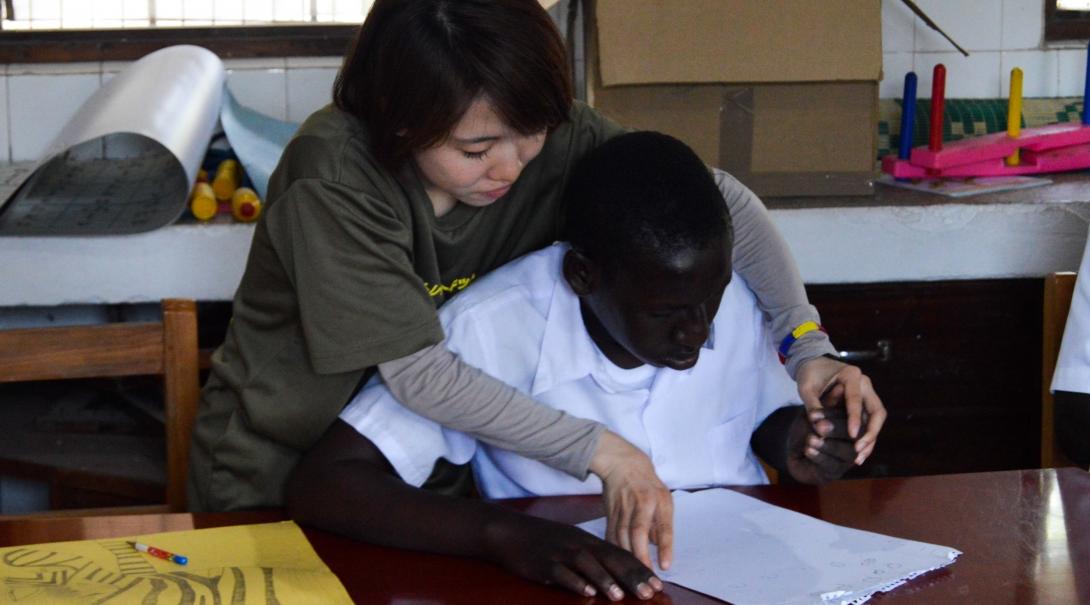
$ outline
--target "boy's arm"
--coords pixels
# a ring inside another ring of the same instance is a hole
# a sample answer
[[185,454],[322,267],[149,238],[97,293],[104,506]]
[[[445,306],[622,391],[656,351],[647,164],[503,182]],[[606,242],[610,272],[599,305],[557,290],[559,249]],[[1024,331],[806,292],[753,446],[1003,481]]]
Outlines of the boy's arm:
[[855,453],[853,441],[848,435],[846,410],[842,407],[826,408],[822,410],[809,412],[801,405],[780,407],[770,414],[751,436],[751,446],[759,457],[782,473],[786,473],[799,482],[809,484],[822,484],[839,478],[854,465]]
[[368,440],[339,418],[314,448],[307,453],[294,470],[287,485],[286,502],[290,515],[298,521],[369,543],[428,552],[473,557],[490,561],[524,578],[548,584],[556,584],[583,595],[603,594],[616,601],[625,593],[647,599],[663,587],[660,580],[629,553],[574,527],[528,516],[483,501],[447,497],[411,487],[398,478],[381,452]]

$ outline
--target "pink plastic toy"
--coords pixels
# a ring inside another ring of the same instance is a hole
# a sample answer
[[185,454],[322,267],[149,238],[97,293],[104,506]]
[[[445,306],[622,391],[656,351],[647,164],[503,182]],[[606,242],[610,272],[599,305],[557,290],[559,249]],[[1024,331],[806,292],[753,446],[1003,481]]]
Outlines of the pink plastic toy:
[[[934,130],[941,129],[942,117],[941,104],[932,103],[932,132],[927,146],[913,148],[908,159],[890,155],[882,158],[882,171],[900,179],[919,179],[953,177],[979,177],[1052,173],[1090,168],[1090,112],[1086,106],[1090,92],[1090,45],[1088,45],[1088,75],[1082,123],[1059,123],[1038,127],[1002,132],[956,141],[936,144]],[[912,135],[913,124],[902,124],[902,137]],[[936,80],[944,78],[946,69],[936,65],[934,76]],[[1011,165],[1004,159],[1019,151],[1017,164]],[[945,83],[933,83],[933,90],[943,90]],[[906,97],[903,105],[915,104],[915,99]],[[1021,108],[1020,91],[1018,102],[1011,105]]]

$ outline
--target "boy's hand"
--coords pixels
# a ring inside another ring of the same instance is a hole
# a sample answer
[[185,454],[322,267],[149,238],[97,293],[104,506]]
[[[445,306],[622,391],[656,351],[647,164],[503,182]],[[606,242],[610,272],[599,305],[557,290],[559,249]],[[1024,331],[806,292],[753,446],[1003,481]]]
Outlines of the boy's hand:
[[[817,357],[804,362],[798,367],[797,378],[799,393],[808,411],[812,412],[833,406],[843,405],[847,412],[848,435],[855,439],[855,464],[862,464],[872,453],[879,433],[885,421],[887,413],[870,380],[859,368],[827,357]],[[839,394],[833,398],[825,397],[826,402],[821,399],[836,387],[840,387]],[[866,430],[860,435],[860,430],[864,425]]]
[[486,530],[487,551],[494,562],[522,577],[542,583],[560,586],[584,596],[602,595],[613,601],[621,600],[626,594],[647,600],[663,589],[663,582],[630,553],[603,541],[576,527],[530,517],[508,518],[495,523]]
[[[809,484],[822,484],[839,478],[855,464],[856,453],[849,433],[847,412],[843,406],[814,411],[802,409],[789,428],[787,466],[791,476],[798,481]],[[834,390],[842,387],[835,386]]]
[[673,529],[672,524],[673,504],[670,492],[657,476],[652,463],[645,454],[611,431],[604,431],[589,468],[603,481],[603,497],[607,515],[607,540],[632,552],[646,567],[651,568],[649,543],[653,541],[658,547],[659,567],[667,570],[672,562]]

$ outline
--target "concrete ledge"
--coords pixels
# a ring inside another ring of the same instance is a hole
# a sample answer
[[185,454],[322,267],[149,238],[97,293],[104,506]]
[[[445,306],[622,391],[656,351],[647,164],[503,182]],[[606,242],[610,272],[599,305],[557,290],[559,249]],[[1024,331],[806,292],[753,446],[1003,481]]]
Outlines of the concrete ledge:
[[[1035,198],[1023,201],[935,203],[936,196],[928,196],[928,204],[908,203],[912,198],[869,198],[869,206],[857,198],[824,205],[811,201],[793,206],[788,200],[770,200],[771,214],[790,244],[806,283],[850,283],[1036,277],[1055,271],[1078,269],[1090,221],[1090,201],[1071,201],[1069,195],[1059,201]],[[254,228],[246,224],[178,224],[145,234],[112,237],[0,238],[0,306],[36,306],[154,302],[166,297],[183,297],[206,301],[230,301],[241,278]],[[1072,182],[1054,188],[1070,193]],[[1090,198],[1090,180],[1083,194],[1078,186],[1083,198]]]

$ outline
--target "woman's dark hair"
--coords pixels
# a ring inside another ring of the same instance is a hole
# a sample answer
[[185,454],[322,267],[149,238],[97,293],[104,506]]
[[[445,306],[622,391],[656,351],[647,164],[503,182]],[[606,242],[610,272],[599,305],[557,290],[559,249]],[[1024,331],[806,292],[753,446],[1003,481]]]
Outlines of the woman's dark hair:
[[604,264],[630,262],[633,257],[663,259],[680,250],[689,249],[699,250],[713,242],[725,242],[729,249],[733,236],[730,215],[722,195],[709,169],[689,147],[675,138],[657,132],[631,132],[612,138],[590,152],[577,163],[565,194],[566,213],[564,235],[574,248]]
[[335,80],[333,95],[336,106],[361,120],[369,133],[373,154],[388,168],[397,168],[415,151],[442,143],[477,96],[486,95],[501,119],[520,134],[533,134],[560,124],[568,118],[573,94],[564,45],[552,20],[536,0],[376,0]]

